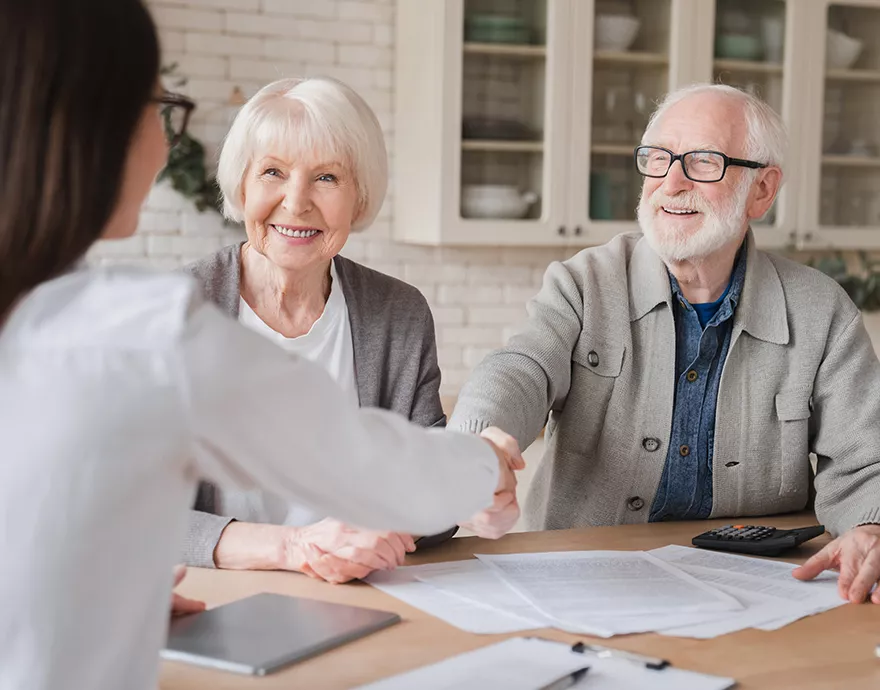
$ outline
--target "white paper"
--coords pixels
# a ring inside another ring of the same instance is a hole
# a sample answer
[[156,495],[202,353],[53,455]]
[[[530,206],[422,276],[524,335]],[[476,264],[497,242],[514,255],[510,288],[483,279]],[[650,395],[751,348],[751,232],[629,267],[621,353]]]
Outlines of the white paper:
[[602,634],[644,631],[649,623],[645,621],[667,620],[672,616],[742,609],[741,604],[734,598],[643,552],[618,552],[590,551],[505,555],[476,555],[479,559],[497,570],[508,583],[545,615],[564,623],[566,628]]
[[671,624],[683,626],[714,620],[721,614],[714,612],[674,614],[667,613],[632,616],[608,616],[591,618],[588,624],[557,619],[544,614],[512,587],[489,566],[477,560],[433,564],[419,567],[416,579],[478,606],[487,606],[534,622],[534,627],[552,627],[573,633],[584,633],[604,637],[611,637],[618,634],[653,631]]
[[478,606],[492,608],[533,622],[535,627],[552,627],[559,622],[544,615],[497,574],[495,570],[478,560],[471,559],[462,561],[438,563],[419,566],[415,576],[417,580]]
[[[787,584],[797,584],[802,582],[794,578],[791,573],[797,566],[788,562],[774,561],[753,557],[674,545],[670,545],[647,552],[652,555],[676,566],[693,566],[780,581]],[[837,574],[831,571],[825,571],[812,582],[836,582]]]
[[840,600],[837,591],[837,572],[825,571],[811,581],[796,580],[791,573],[796,566],[790,563],[769,561],[750,557],[706,551],[673,545],[648,552],[656,557],[715,585],[721,583],[731,587],[737,587],[786,600],[820,603],[833,603]]
[[633,662],[614,659],[598,658],[591,654],[572,653],[567,645],[538,639],[516,638],[453,657],[444,661],[361,687],[360,690],[483,690],[498,688],[509,690],[535,690],[587,665],[591,668],[577,687],[586,690],[629,690],[637,688],[649,688],[653,690],[724,690],[734,685],[732,679],[693,673],[673,668],[655,671]]
[[449,624],[468,632],[480,634],[496,634],[525,631],[546,626],[502,611],[484,606],[476,606],[470,601],[462,599],[417,580],[415,575],[422,566],[400,567],[393,571],[376,571],[365,580],[371,585],[384,592]]
[[695,625],[672,625],[658,631],[665,635],[691,637],[707,639],[750,627],[756,627],[766,630],[775,630],[799,619],[844,604],[837,594],[836,574],[827,572],[810,582],[797,581],[790,573],[796,567],[789,563],[768,561],[743,556],[706,551],[677,546],[669,546],[650,552],[655,556],[679,567],[699,579],[735,596],[746,605],[746,610]]

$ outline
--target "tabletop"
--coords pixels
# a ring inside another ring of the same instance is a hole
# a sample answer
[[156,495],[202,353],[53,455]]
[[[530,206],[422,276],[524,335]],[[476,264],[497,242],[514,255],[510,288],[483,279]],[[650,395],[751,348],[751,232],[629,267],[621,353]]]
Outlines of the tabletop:
[[[235,688],[285,689],[294,688],[349,688],[432,663],[515,635],[478,635],[464,632],[363,583],[333,585],[313,580],[297,573],[225,571],[191,568],[179,591],[212,607],[263,592],[268,592],[397,612],[404,622],[266,677],[253,678],[172,662],[162,662],[160,690],[225,690]],[[772,631],[749,629],[708,640],[665,637],[654,633],[622,636],[604,640],[547,629],[526,634],[572,643],[583,640],[669,659],[678,668],[736,678],[742,690],[794,688],[805,690],[880,688],[880,660],[875,655],[875,646],[880,644],[880,604],[847,605]],[[728,519],[693,522],[673,522],[510,534],[497,541],[459,537],[439,547],[408,556],[407,565],[472,558],[474,553],[511,553],[580,550],[646,550],[670,544],[690,545],[691,537],[712,527],[732,522]],[[785,528],[816,524],[813,515],[801,514],[747,519],[749,524],[765,524]],[[801,563],[831,539],[827,533],[786,554],[784,560]]]

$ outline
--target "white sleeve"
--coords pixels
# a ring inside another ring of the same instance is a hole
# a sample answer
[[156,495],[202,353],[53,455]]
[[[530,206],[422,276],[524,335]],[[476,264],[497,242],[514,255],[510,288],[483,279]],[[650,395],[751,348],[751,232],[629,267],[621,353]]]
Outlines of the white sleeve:
[[213,305],[202,303],[190,313],[183,341],[182,374],[195,447],[195,461],[201,476],[218,484],[269,490],[341,520],[364,527],[430,535],[445,530],[491,504],[498,474],[496,455],[486,443],[474,436],[450,431],[424,429],[389,411],[357,408],[321,367],[288,353],[221,314]]

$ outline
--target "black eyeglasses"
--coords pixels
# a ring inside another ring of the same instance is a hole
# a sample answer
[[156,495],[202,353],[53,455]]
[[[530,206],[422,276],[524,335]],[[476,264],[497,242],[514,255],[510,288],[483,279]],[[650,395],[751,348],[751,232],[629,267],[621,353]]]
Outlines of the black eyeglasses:
[[169,144],[172,148],[180,141],[186,131],[190,115],[196,106],[195,102],[183,95],[170,92],[166,92],[162,95],[151,100],[162,105],[161,114],[164,122],[166,135]]
[[650,146],[639,146],[634,151],[636,165],[640,174],[646,177],[661,178],[666,176],[674,163],[679,159],[685,176],[692,181],[710,183],[722,181],[729,166],[736,166],[754,169],[766,168],[768,164],[742,159],[729,157],[721,152],[706,150],[691,151],[681,154],[676,154],[666,148]]

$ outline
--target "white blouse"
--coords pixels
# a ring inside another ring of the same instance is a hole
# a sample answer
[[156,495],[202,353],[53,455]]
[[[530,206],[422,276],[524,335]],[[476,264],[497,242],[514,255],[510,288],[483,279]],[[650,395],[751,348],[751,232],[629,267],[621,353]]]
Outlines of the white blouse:
[[124,269],[78,270],[39,286],[17,306],[0,332],[0,534],[0,689],[153,690],[157,682],[159,650],[166,634],[172,566],[178,557],[198,477],[243,488],[268,487],[311,508],[366,527],[422,534],[437,533],[489,505],[497,482],[497,459],[484,441],[460,433],[416,428],[392,413],[373,409],[360,410],[320,367],[291,355],[234,322],[197,296],[195,285],[187,276]]
[[[239,323],[268,339],[287,351],[314,362],[324,368],[355,405],[359,405],[359,400],[354,364],[354,351],[347,304],[334,264],[331,260],[330,266],[331,288],[323,312],[306,334],[293,338],[286,337],[269,327],[241,297],[239,301]],[[310,525],[324,518],[326,514],[316,512],[301,504],[283,499],[274,492],[257,489],[248,491],[226,489],[219,492],[219,513],[243,521],[298,526]]]

